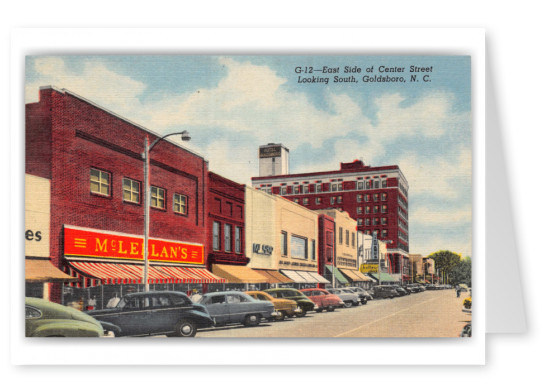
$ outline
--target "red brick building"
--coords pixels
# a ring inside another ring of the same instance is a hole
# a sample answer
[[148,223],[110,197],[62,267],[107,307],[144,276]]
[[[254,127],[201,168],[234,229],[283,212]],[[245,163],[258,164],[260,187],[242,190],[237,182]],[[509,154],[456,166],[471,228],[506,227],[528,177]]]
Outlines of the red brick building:
[[214,265],[223,265],[246,266],[250,260],[245,255],[245,185],[236,183],[213,172],[208,172],[208,190],[207,203],[208,207],[207,228],[207,258],[208,268],[212,271]]
[[[390,259],[390,273],[403,276],[404,280],[408,279],[410,274],[407,259],[409,251],[408,218],[408,182],[397,165],[374,167],[368,166],[357,160],[350,163],[341,163],[339,170],[319,172],[291,174],[286,173],[252,178],[253,187],[271,194],[280,195],[313,210],[333,208],[348,212],[357,222],[359,231],[372,235],[376,234],[378,239],[386,242]],[[260,159],[274,159],[271,155],[266,158],[259,154]]]
[[333,218],[324,214],[320,214],[318,220],[318,232],[319,238],[318,243],[318,273],[331,281],[331,277],[326,272],[326,266],[333,266],[335,259],[335,245],[334,241],[335,235],[335,222]]
[[[78,287],[120,284],[142,284],[140,273],[143,269],[144,197],[143,151],[145,138],[152,142],[161,136],[69,91],[44,86],[40,89],[39,102],[26,104],[26,173],[51,180],[50,256],[54,265],[81,278]],[[151,283],[203,283],[214,277],[206,271],[207,217],[205,191],[208,185],[208,169],[206,159],[166,139],[157,144],[150,154],[150,171],[151,199],[149,245]],[[61,301],[61,284],[53,287],[51,300]]]

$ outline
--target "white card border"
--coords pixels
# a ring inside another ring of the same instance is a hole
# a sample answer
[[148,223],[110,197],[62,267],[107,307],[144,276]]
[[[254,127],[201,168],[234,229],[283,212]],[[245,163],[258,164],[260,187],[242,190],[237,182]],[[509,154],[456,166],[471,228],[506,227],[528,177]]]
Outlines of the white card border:
[[[483,29],[365,29],[361,28],[303,29],[197,28],[192,29],[17,29],[12,31],[10,53],[10,85],[11,209],[10,221],[12,234],[10,238],[10,355],[12,363],[18,365],[80,365],[84,364],[167,365],[362,365],[422,365],[485,364],[485,157],[485,42]],[[469,339],[452,338],[430,339],[284,339],[217,339],[213,340],[135,339],[116,340],[106,339],[99,341],[25,339],[23,335],[23,292],[24,268],[21,263],[24,258],[23,242],[16,233],[23,232],[24,124],[24,56],[32,54],[62,54],[66,53],[83,54],[156,53],[161,54],[307,54],[470,55],[472,62],[473,163],[473,286],[475,294],[473,337]]]

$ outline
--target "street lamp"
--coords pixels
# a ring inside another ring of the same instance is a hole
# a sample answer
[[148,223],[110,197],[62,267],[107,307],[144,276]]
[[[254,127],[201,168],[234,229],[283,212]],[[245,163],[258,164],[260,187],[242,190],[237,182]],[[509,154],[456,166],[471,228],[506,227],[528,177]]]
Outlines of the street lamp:
[[142,155],[144,162],[144,184],[145,188],[144,219],[144,245],[143,249],[144,259],[144,287],[145,291],[149,291],[148,274],[149,263],[148,260],[148,241],[149,237],[150,203],[151,199],[150,192],[150,160],[149,155],[154,146],[160,141],[172,135],[180,134],[182,141],[189,141],[191,138],[187,130],[180,132],[170,133],[156,140],[151,144],[149,144],[149,137],[146,136],[144,144],[144,152]]

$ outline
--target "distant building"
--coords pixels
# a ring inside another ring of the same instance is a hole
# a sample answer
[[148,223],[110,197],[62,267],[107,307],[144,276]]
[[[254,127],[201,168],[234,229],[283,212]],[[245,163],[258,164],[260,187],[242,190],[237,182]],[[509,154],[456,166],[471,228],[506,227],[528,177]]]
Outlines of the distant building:
[[[358,231],[371,235],[376,233],[379,240],[386,242],[389,259],[389,274],[398,275],[405,280],[410,279],[409,260],[408,191],[409,187],[407,180],[397,165],[374,167],[366,165],[361,161],[356,160],[349,163],[341,163],[339,170],[304,173],[280,173],[277,169],[273,171],[261,169],[258,177],[252,177],[252,187],[270,194],[279,195],[312,210],[327,209],[331,208],[348,212],[351,218],[357,221]],[[279,150],[289,151],[279,144]],[[260,146],[261,150],[267,146]],[[267,164],[268,160],[262,160]]]

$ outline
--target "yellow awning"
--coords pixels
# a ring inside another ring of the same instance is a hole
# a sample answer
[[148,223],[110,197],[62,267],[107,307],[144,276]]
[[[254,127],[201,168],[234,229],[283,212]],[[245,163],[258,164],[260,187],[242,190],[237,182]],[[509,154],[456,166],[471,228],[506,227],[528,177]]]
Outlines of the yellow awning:
[[359,276],[355,274],[353,270],[352,270],[341,268],[340,271],[347,277],[352,281],[356,282],[358,281],[362,281],[362,280]]
[[266,277],[268,281],[268,283],[274,284],[283,283],[288,283],[293,282],[293,281],[286,277],[282,275],[282,274],[275,270],[261,269],[252,269],[256,272]]
[[25,281],[31,283],[61,282],[77,281],[78,279],[63,272],[57,268],[48,260],[25,259]]
[[257,272],[250,268],[245,266],[225,265],[214,264],[212,267],[212,272],[216,275],[226,279],[230,283],[267,283],[269,282],[267,277]]

